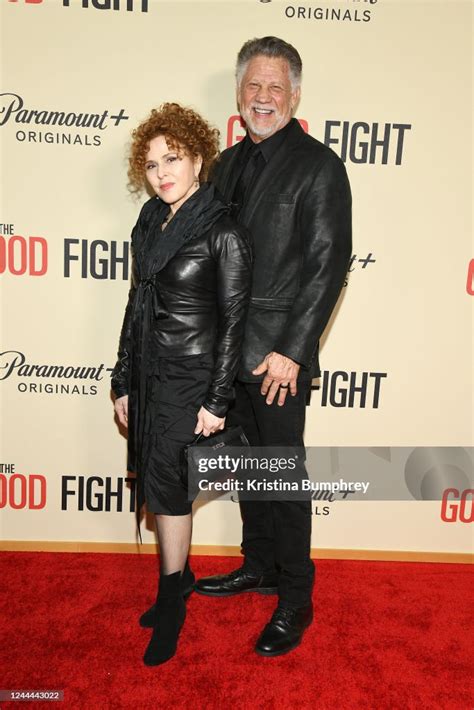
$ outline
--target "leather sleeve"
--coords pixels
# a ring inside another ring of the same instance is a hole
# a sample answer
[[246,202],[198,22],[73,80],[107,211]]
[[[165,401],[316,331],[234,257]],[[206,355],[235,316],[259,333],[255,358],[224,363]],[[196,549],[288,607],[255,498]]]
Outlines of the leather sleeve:
[[132,268],[132,281],[128,296],[128,300],[125,311],[120,337],[116,363],[111,375],[111,386],[116,398],[129,394],[130,359],[132,344],[132,319],[137,280],[134,261]]
[[218,327],[215,351],[215,361],[211,385],[202,406],[217,417],[225,417],[230,403],[234,397],[233,384],[239,366],[246,315],[250,296],[252,265],[250,235],[244,227],[238,226],[233,233],[220,233],[216,241],[214,255],[217,261],[217,291]]
[[343,285],[349,264],[352,246],[351,211],[351,191],[344,164],[337,156],[330,155],[320,168],[300,207],[299,226],[303,240],[303,258],[299,290],[287,318],[285,326],[274,346],[274,351],[289,357],[307,368],[311,365],[319,340],[328,322]]

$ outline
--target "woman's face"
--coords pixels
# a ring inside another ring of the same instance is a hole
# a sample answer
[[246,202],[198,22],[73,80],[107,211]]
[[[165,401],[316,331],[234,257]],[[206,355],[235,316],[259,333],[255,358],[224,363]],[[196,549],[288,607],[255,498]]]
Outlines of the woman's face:
[[185,201],[198,189],[199,185],[196,180],[199,175],[202,164],[201,156],[193,160],[183,151],[178,152],[169,148],[164,137],[160,135],[152,139],[149,143],[149,149],[145,157],[145,165],[146,179],[159,198],[170,205],[173,215]]

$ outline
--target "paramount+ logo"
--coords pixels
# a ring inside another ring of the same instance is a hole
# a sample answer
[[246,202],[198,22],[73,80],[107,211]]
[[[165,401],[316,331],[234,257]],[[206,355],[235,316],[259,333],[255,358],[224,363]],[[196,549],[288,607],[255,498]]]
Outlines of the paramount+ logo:
[[[149,0],[82,0],[78,3],[73,0],[62,0],[62,7],[79,6],[85,9],[92,8],[99,10],[112,10],[117,11],[125,9],[127,11],[131,12],[137,10],[141,12],[148,12]],[[24,4],[29,5],[41,5],[45,0],[9,0],[10,3]]]
[[104,362],[93,366],[85,365],[46,363],[34,363],[28,361],[24,353],[16,350],[7,350],[0,353],[0,381],[5,381],[11,377],[14,381],[18,377],[17,388],[18,392],[32,394],[73,395],[97,395],[99,384],[105,379],[107,381],[106,375],[112,372],[112,368],[106,368]]
[[[119,111],[113,112],[102,107],[95,113],[84,111],[76,112],[56,107],[48,108],[30,108],[19,94],[8,92],[0,93],[0,127],[6,126],[9,122],[14,127],[16,140],[22,143],[42,143],[48,145],[60,144],[64,145],[100,146],[102,142],[101,134],[110,126],[120,126],[122,121],[126,121],[130,118],[122,107]],[[95,134],[89,131],[82,133],[83,129],[95,130]]]

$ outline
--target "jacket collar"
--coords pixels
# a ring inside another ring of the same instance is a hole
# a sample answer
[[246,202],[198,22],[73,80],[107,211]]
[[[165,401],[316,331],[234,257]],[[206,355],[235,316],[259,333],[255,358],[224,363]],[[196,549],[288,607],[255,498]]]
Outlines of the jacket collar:
[[241,142],[242,147],[239,153],[245,161],[244,154],[253,147],[258,147],[264,158],[265,162],[269,162],[281,146],[285,141],[289,133],[292,129],[293,122],[296,122],[296,119],[291,119],[288,123],[271,136],[258,143],[254,143],[250,137],[248,131],[245,137]]

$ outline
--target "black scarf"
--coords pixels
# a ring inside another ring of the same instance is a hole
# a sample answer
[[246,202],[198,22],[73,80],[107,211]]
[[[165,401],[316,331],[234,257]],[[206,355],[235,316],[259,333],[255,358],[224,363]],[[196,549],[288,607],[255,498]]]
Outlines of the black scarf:
[[229,207],[218,197],[214,186],[209,183],[203,183],[198,190],[189,197],[177,211],[167,227],[162,232],[161,228],[166,215],[169,211],[169,206],[157,198],[157,208],[151,219],[145,236],[140,247],[136,248],[135,254],[138,264],[141,279],[149,279],[163,269],[170,260],[186,242],[203,234],[212,226],[221,215],[229,211]]

